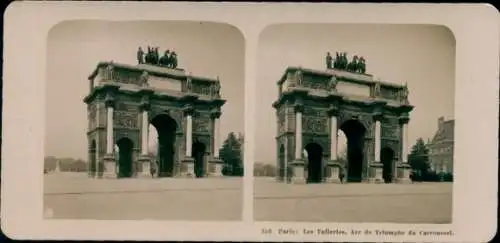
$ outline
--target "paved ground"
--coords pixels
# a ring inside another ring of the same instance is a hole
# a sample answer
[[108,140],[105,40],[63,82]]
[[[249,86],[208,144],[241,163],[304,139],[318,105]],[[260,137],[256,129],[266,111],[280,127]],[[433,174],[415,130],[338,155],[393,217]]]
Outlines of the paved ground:
[[243,194],[241,178],[211,178],[195,179],[173,178],[151,179],[95,179],[87,178],[85,174],[77,173],[46,174],[44,180],[44,199],[45,217],[54,218],[79,219],[103,219],[110,220],[129,219],[133,220],[142,219],[197,220],[242,220],[242,200]]
[[254,220],[269,221],[298,221],[321,222],[376,222],[399,223],[450,223],[452,212],[452,183],[418,183],[405,185],[401,184],[362,184],[358,183],[346,184],[319,184],[297,185],[279,183],[270,178],[255,178],[254,191],[255,189],[254,212]]

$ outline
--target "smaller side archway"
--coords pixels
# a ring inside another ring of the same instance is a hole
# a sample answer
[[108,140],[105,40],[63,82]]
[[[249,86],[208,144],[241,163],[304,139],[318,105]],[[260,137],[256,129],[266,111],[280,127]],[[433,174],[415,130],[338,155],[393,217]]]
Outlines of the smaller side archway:
[[193,143],[192,148],[192,153],[194,160],[194,171],[195,175],[197,178],[204,177],[206,173],[206,163],[205,159],[206,147],[204,143],[197,141]]
[[323,178],[323,150],[322,146],[317,143],[311,142],[313,143],[306,144],[305,149],[307,153],[307,158],[308,162],[307,167],[307,182],[310,183],[321,183]]
[[118,147],[118,177],[121,178],[125,178],[132,177],[133,175],[133,141],[128,138],[124,137],[120,139],[119,139],[116,144]]
[[286,168],[285,159],[285,147],[282,143],[279,147],[278,160],[279,158],[278,164],[279,180],[285,180],[286,178],[285,179],[286,171],[285,173]]
[[89,151],[89,172],[90,176],[94,176],[96,173],[98,167],[97,164],[97,151],[96,140],[94,139],[92,139]]
[[395,154],[394,150],[388,147],[385,147],[381,149],[380,155],[380,159],[383,166],[382,175],[383,179],[385,183],[392,183],[393,178],[394,174],[394,158]]

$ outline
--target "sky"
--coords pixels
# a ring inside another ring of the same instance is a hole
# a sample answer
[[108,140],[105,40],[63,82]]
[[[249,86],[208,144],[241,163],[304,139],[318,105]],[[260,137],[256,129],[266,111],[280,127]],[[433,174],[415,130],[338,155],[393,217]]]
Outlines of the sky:
[[[409,90],[409,102],[416,108],[411,112],[408,127],[408,147],[412,146],[419,137],[425,140],[432,137],[437,129],[438,117],[443,116],[445,120],[454,119],[455,67],[455,40],[451,31],[444,27],[429,25],[384,25],[362,24],[282,24],[269,26],[260,33],[258,48],[258,69],[256,86],[259,91],[259,98],[255,100],[257,107],[255,145],[255,162],[276,164],[276,117],[272,103],[277,100],[278,90],[277,82],[288,66],[298,66],[325,71],[325,56],[328,51],[335,57],[335,52],[347,52],[350,59],[354,55],[365,56],[367,73],[374,75],[375,79],[397,84],[407,83]],[[341,131],[339,136],[339,151],[345,150],[346,138]]]
[[[119,22],[103,21],[70,21],[59,23],[50,30],[48,36],[46,106],[46,142],[45,148],[46,156],[67,157],[86,159],[88,143],[86,138],[87,124],[87,110],[83,98],[89,93],[89,83],[87,78],[100,60],[135,65],[137,48],[141,45],[145,51],[148,45],[160,47],[161,54],[166,49],[174,50],[178,55],[178,67],[182,68],[196,76],[215,78],[219,76],[221,84],[221,96],[228,101],[222,108],[222,114],[220,122],[220,132],[222,137],[226,137],[229,132],[244,133],[244,37],[238,29],[229,25],[203,22],[156,21]],[[150,129],[150,146],[156,138],[154,129]]]

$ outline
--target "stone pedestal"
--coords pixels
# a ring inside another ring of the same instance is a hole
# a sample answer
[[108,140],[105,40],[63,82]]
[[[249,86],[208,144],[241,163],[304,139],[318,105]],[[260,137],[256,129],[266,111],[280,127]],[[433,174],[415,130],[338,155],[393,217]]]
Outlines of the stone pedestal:
[[379,162],[375,162],[371,164],[370,165],[371,174],[368,182],[371,183],[384,183],[383,176],[383,164]]
[[217,158],[212,158],[209,162],[210,166],[211,165],[213,169],[214,170],[209,172],[209,176],[214,177],[221,177],[223,176],[222,171],[223,166],[223,162],[221,159]]
[[328,183],[341,183],[340,176],[339,178],[340,173],[341,165],[335,161],[330,161],[327,163],[327,167],[330,172],[328,176],[328,177],[325,178],[325,182]]
[[185,166],[186,170],[182,173],[182,176],[187,177],[195,177],[194,164],[195,161],[194,158],[190,157],[186,157],[180,161]]
[[146,178],[150,178],[152,177],[151,170],[151,159],[149,156],[145,155],[141,155],[138,159],[138,162],[142,169],[142,172],[136,176]]
[[396,180],[396,183],[407,184],[413,183],[412,182],[410,178],[411,168],[411,166],[407,163],[402,163],[397,165],[397,172],[398,176]]
[[306,183],[305,172],[305,164],[303,160],[294,160],[291,164],[292,172],[293,170],[293,175],[291,178],[291,183],[298,184],[304,184]]
[[115,156],[111,154],[107,154],[109,155],[105,155],[103,159],[103,173],[102,177],[107,178],[117,178],[117,173]]

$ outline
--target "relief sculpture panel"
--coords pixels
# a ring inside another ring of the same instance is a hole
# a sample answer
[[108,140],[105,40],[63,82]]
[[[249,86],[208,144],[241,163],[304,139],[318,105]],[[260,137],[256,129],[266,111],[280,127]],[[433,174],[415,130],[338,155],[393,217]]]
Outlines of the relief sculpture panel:
[[134,129],[138,128],[138,120],[139,116],[138,113],[134,112],[120,111],[115,111],[113,121],[114,119],[114,126],[118,128],[125,128]]
[[328,88],[328,82],[327,82],[323,80],[315,80],[314,78],[310,77],[305,77],[303,81],[302,86],[308,88],[318,90],[327,90]]
[[88,104],[88,111],[87,109],[88,117],[88,122],[89,120],[88,127],[89,131],[91,131],[96,128],[97,124],[97,120],[96,117],[97,113],[96,111],[96,107],[94,104],[90,104],[89,106]]
[[277,113],[278,127],[278,131],[280,135],[286,131],[285,124],[285,108],[280,108],[281,109],[278,109]]
[[210,95],[211,93],[211,87],[210,83],[197,82],[193,82],[192,91],[194,93],[205,95]]
[[141,74],[141,73],[130,71],[125,70],[115,69],[114,76],[114,81],[121,83],[139,85],[139,78]]
[[201,113],[201,114],[193,118],[193,132],[198,133],[210,133],[210,117],[208,113]]
[[319,134],[328,133],[328,121],[326,118],[314,117],[304,117],[303,124],[303,131],[307,133],[314,133]]

